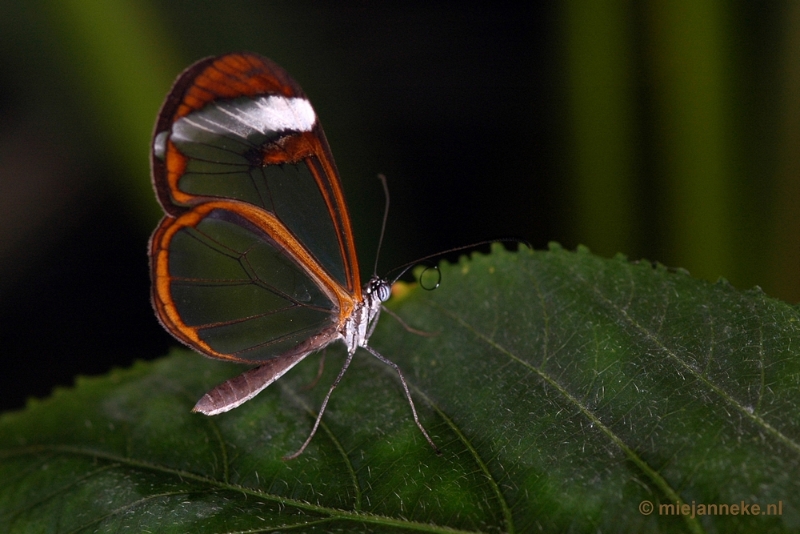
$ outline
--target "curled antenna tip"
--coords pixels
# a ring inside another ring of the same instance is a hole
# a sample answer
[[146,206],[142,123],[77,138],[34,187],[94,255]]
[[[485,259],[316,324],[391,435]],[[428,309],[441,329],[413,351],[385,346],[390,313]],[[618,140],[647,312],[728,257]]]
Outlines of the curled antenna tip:
[[390,278],[388,274],[398,270],[401,271],[396,276],[392,278],[392,283],[396,282],[404,274],[412,267],[420,262],[445,255],[450,253],[473,248],[483,245],[505,242],[510,242],[522,244],[532,249],[532,245],[526,240],[511,238],[501,238],[499,239],[487,240],[452,248],[436,253],[422,257],[393,269],[388,272],[386,278]]

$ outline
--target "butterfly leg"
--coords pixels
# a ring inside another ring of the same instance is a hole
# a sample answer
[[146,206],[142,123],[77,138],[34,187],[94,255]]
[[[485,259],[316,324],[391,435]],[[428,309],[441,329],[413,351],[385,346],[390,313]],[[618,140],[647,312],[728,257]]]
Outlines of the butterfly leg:
[[343,366],[339,374],[331,386],[323,401],[312,429],[306,440],[298,450],[294,453],[283,457],[283,460],[292,460],[300,456],[304,451],[317,431],[322,417],[332,393],[338,385],[351,362],[355,351],[349,353]]
[[317,373],[314,379],[308,384],[302,388],[303,392],[309,390],[315,387],[319,381],[323,373],[324,369],[324,365],[326,357],[327,348],[323,348],[319,364]]
[[380,314],[382,309],[385,310],[386,308],[382,305],[376,310],[375,314],[370,322],[369,328],[365,337],[368,340],[372,335],[377,325]]
[[382,310],[391,316],[407,331],[414,334],[426,337],[430,337],[435,336],[439,334],[439,332],[429,332],[421,330],[416,329],[407,324],[400,316],[388,308],[382,305],[381,308]]
[[374,349],[367,345],[362,346],[371,353],[375,357],[395,370],[400,378],[404,390],[412,411],[414,421],[432,448],[433,448],[437,455],[441,455],[441,451],[435,444],[419,420],[418,415],[407,384],[403,374],[398,366],[390,360],[384,357]]

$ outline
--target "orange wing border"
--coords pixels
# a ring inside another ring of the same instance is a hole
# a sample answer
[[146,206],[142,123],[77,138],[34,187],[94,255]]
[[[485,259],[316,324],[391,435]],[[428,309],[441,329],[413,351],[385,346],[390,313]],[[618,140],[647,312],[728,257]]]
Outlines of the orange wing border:
[[150,239],[150,247],[153,306],[162,325],[175,335],[183,343],[214,358],[251,364],[252,361],[216,351],[199,336],[199,328],[185,324],[173,299],[170,287],[171,283],[169,249],[171,241],[180,230],[187,227],[195,227],[214,210],[225,210],[237,214],[268,234],[317,285],[338,307],[337,327],[341,328],[352,313],[357,303],[353,296],[336,282],[316,261],[313,256],[285,227],[276,217],[269,213],[244,202],[232,201],[212,201],[202,204],[176,218],[165,216]]
[[[216,100],[261,95],[278,95],[294,98],[307,98],[300,86],[284,69],[269,59],[250,52],[243,52],[202,59],[188,68],[178,77],[160,110],[155,126],[154,139],[161,132],[168,131],[174,122]],[[265,147],[262,160],[264,165],[304,162],[310,170],[325,201],[338,241],[338,246],[344,269],[347,289],[355,300],[362,300],[361,280],[352,226],[340,178],[324,132],[317,117],[312,131],[288,135],[280,145]],[[160,159],[152,150],[151,161],[152,181],[158,200],[168,217],[178,217],[197,206],[213,200],[207,197],[188,195],[178,189],[178,181],[185,170],[187,159],[168,139],[164,158]]]

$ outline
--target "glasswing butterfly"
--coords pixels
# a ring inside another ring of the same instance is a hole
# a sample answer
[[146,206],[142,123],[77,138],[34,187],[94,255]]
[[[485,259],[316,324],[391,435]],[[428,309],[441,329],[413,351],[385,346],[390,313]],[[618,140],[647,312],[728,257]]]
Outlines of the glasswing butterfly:
[[287,460],[301,455],[317,430],[329,398],[350,364],[357,348],[362,347],[397,371],[416,423],[430,445],[439,452],[419,420],[407,384],[399,367],[367,345],[384,303],[390,296],[390,283],[374,275],[362,288],[352,228],[340,180],[324,134],[315,113],[301,88],[283,69],[270,60],[252,53],[236,53],[200,60],[178,76],[159,113],[154,133],[151,161],[154,188],[165,215],[150,239],[152,302],[160,323],[178,340],[208,357],[257,366],[213,388],[199,400],[193,410],[211,416],[230,410],[252,398],[311,353],[341,339],[348,351],[343,367],[327,393],[307,441]]

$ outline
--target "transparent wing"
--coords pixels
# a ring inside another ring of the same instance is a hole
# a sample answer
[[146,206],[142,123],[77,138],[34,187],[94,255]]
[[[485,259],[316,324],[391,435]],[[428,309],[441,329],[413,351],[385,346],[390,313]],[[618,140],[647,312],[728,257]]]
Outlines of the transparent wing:
[[343,295],[336,295],[336,284],[302,255],[306,252],[277,221],[256,210],[230,202],[214,202],[201,205],[177,218],[166,217],[151,239],[151,256],[153,260],[153,303],[163,324],[183,342],[202,352],[218,358],[254,363],[278,356],[326,330],[330,339],[323,340],[322,346],[336,339],[335,326],[338,322]]
[[322,129],[304,93],[285,71],[269,60],[253,54],[233,54],[199,61],[180,76],[161,110],[156,127],[152,155],[153,179],[159,200],[169,216],[178,216],[195,206],[216,199],[236,199],[272,213],[311,253],[317,263],[356,298],[360,299],[360,279],[350,221],[337,171]]

